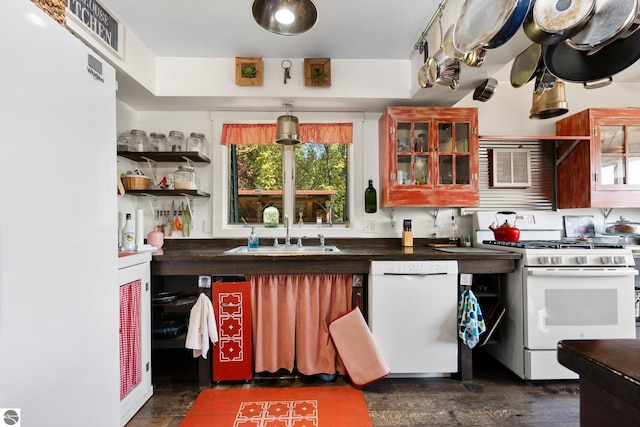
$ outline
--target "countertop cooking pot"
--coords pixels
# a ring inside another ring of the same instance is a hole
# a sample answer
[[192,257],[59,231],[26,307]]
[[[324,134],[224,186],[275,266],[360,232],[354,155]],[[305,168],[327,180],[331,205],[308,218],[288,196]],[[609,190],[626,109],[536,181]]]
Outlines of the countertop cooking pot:
[[[516,217],[516,212],[508,211],[501,211],[496,213],[496,221],[499,225],[504,217],[504,221],[500,226],[495,226],[496,222],[489,226],[493,233],[496,241],[517,242],[520,237],[520,228],[515,227]],[[509,223],[509,218],[513,219],[513,223]]]
[[613,223],[609,223],[605,224],[605,230],[604,234],[617,235],[636,235],[640,233],[640,223],[627,220],[624,216],[620,216],[619,220]]

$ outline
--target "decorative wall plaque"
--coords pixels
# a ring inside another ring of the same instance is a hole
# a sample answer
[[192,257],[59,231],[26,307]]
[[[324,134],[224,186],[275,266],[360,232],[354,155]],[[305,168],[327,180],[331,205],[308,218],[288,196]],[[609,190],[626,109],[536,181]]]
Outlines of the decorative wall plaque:
[[262,57],[236,57],[236,61],[235,80],[237,85],[262,85],[263,81],[262,62]]
[[313,86],[324,87],[331,86],[331,62],[330,58],[304,58],[305,86]]

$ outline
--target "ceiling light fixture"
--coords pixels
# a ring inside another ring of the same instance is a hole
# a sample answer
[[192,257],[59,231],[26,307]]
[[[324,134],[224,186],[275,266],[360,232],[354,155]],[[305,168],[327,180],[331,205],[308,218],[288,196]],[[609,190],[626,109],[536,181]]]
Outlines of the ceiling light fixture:
[[317,21],[317,10],[315,4],[310,0],[254,0],[252,6],[252,12],[254,19],[260,26],[273,33],[283,35],[296,35],[304,33],[314,27]]
[[284,103],[286,110],[286,114],[278,117],[276,127],[275,143],[283,145],[293,145],[301,143],[299,136],[300,131],[298,118],[292,115],[290,115],[289,110],[292,105],[291,103]]

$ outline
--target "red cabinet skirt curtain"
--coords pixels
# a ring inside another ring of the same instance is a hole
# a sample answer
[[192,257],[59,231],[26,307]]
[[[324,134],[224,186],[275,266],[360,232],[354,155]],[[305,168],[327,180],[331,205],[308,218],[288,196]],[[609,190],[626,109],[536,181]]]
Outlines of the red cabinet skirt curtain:
[[324,373],[332,374],[336,372],[344,374],[344,368],[329,335],[328,323],[347,312],[351,307],[352,275],[334,274],[330,275],[259,275],[246,277],[252,283],[252,313],[255,372],[277,372],[280,368],[292,372],[295,366],[299,372],[305,375]]
[[120,365],[120,399],[124,398],[134,388],[141,382],[141,331],[140,314],[141,280],[137,280],[120,286],[120,333],[119,337]]

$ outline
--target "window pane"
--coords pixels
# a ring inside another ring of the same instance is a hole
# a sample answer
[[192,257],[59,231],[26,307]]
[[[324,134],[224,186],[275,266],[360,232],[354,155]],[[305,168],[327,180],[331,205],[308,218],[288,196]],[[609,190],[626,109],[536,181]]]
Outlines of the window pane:
[[628,161],[629,165],[628,184],[631,185],[640,185],[640,157],[629,157]]
[[601,141],[600,141],[602,153],[620,153],[624,152],[624,126],[601,126]]
[[628,151],[631,153],[640,153],[640,126],[628,126]]
[[601,157],[601,184],[608,185],[619,185],[624,184],[625,172],[625,166],[624,157]]
[[456,155],[456,184],[470,184],[470,156],[466,155]]
[[242,217],[249,223],[262,223],[262,211],[270,205],[277,207],[282,217],[282,164],[283,148],[278,145],[230,145],[231,156],[230,167],[231,174],[230,183],[229,223],[242,223]]
[[316,144],[308,143],[295,146],[296,166],[296,201],[295,201],[297,220],[301,219],[306,223],[316,223],[316,217],[323,217],[323,222],[340,223],[348,222],[347,201],[347,170],[348,144]]

